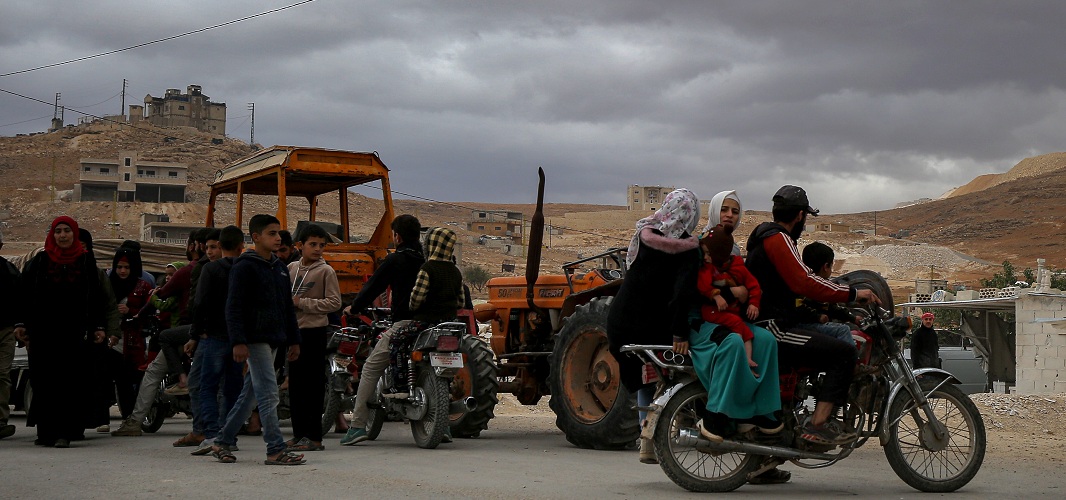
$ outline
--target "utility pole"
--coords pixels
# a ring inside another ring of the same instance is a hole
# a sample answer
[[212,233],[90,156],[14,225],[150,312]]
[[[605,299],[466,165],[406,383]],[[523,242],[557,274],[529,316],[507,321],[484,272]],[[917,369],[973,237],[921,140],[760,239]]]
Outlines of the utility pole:
[[127,83],[127,79],[124,78],[122,83],[120,115],[125,118],[126,108],[125,103],[125,99]]
[[877,234],[877,212],[873,210],[873,235],[876,236]]
[[55,153],[53,153],[52,160],[51,182],[50,183],[51,198],[50,203],[54,209],[56,195],[55,182],[55,176],[56,160]]
[[251,123],[250,142],[251,146],[255,144],[254,137],[254,103],[248,103],[248,108],[251,113]]

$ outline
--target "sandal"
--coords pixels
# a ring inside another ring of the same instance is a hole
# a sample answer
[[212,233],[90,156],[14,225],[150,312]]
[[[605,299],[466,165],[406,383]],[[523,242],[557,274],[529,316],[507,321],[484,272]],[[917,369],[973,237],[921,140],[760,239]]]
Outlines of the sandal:
[[292,465],[302,465],[307,462],[303,459],[303,455],[299,455],[283,451],[274,458],[267,458],[264,462],[265,465],[283,465],[287,466]]
[[234,463],[238,460],[232,453],[228,447],[212,446],[212,455],[221,463]]
[[196,435],[190,432],[190,433],[184,436],[173,443],[173,447],[188,447],[199,446],[206,436],[200,435]]
[[286,442],[286,452],[294,452],[321,451],[325,450],[325,446],[321,442],[317,444],[305,437],[295,442]]

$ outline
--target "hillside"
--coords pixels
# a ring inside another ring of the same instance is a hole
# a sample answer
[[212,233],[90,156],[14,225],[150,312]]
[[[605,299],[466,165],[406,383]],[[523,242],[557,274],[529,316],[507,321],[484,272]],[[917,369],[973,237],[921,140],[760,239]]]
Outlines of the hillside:
[[[0,201],[0,221],[8,243],[5,252],[19,251],[21,240],[27,248],[40,242],[46,226],[56,215],[71,214],[98,237],[137,238],[141,213],[168,213],[174,221],[195,222],[204,221],[207,182],[227,163],[254,150],[248,144],[227,137],[220,146],[211,143],[211,136],[188,130],[93,126],[79,126],[48,134],[0,138],[0,184],[9,195]],[[960,188],[948,198],[876,213],[876,236],[853,233],[809,232],[800,243],[818,240],[830,243],[838,252],[838,271],[862,268],[876,269],[887,276],[897,293],[909,293],[915,278],[941,278],[977,286],[977,279],[990,276],[1002,260],[1012,260],[1018,268],[1035,267],[1035,258],[1047,258],[1051,267],[1066,268],[1066,251],[1059,243],[1066,235],[1066,210],[1052,198],[1066,186],[1066,152],[1024,159],[1009,173],[976,178],[969,193]],[[189,165],[189,203],[130,203],[53,201],[49,194],[53,177],[58,192],[72,189],[78,175],[78,159],[86,157],[116,158],[121,150],[137,150],[144,160],[180,162]],[[619,206],[546,203],[545,222],[560,229],[546,239],[542,272],[558,272],[562,263],[628,243],[634,223],[641,215]],[[488,204],[477,202],[431,202],[395,199],[396,213],[413,213],[427,225],[447,225],[461,233],[464,263],[479,265],[500,276],[503,261],[516,260],[518,274],[524,273],[522,256],[509,256],[476,243],[479,234],[464,230],[473,210],[508,210],[532,216],[536,185],[530,182],[528,204]],[[382,201],[354,193],[351,198],[354,233],[373,226]],[[869,212],[860,214],[825,214],[814,221],[849,224],[854,229],[874,230],[874,215]],[[266,197],[250,197],[247,213],[275,211],[275,201]],[[337,200],[324,199],[319,208],[320,220],[338,220]],[[770,217],[768,213],[748,212],[740,232],[745,233]],[[217,223],[232,223],[233,202],[220,204]],[[293,227],[306,208],[306,202],[290,200]],[[886,236],[903,228],[911,232],[904,241]],[[934,245],[941,245],[965,255],[959,255]]]

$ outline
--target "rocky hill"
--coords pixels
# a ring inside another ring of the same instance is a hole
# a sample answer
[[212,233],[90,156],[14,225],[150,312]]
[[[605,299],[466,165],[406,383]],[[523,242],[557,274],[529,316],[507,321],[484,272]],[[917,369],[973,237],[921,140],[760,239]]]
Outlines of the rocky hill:
[[[241,141],[228,138],[214,145],[212,137],[192,130],[124,127],[116,128],[98,124],[73,127],[47,134],[0,138],[0,185],[7,194],[0,202],[0,221],[8,243],[4,252],[17,251],[19,240],[31,246],[41,241],[49,222],[58,214],[71,214],[98,237],[138,238],[141,213],[167,213],[173,221],[198,222],[205,220],[206,185],[220,167],[255,150]],[[1066,209],[1054,199],[1066,186],[1066,152],[1025,159],[1009,172],[993,178],[983,176],[945,199],[873,213],[823,215],[815,221],[845,224],[869,234],[819,231],[807,234],[801,243],[818,240],[830,243],[839,254],[838,271],[869,267],[883,272],[899,293],[908,293],[915,279],[932,277],[977,286],[977,279],[990,276],[1002,260],[1011,260],[1018,268],[1035,267],[1035,258],[1046,258],[1052,267],[1066,268],[1066,251],[1060,243],[1066,235]],[[71,203],[51,194],[71,190],[78,177],[79,158],[116,158],[122,150],[136,150],[144,160],[179,162],[189,165],[188,203],[127,203],[95,202]],[[545,208],[546,223],[559,229],[546,239],[541,272],[558,272],[560,264],[613,247],[628,245],[634,222],[642,215],[617,206],[548,203]],[[473,210],[507,210],[532,215],[536,184],[530,180],[528,204],[488,204],[477,202],[431,202],[396,199],[396,213],[414,213],[427,225],[448,225],[458,230],[464,242],[463,255],[467,265],[477,264],[500,276],[503,261],[517,261],[517,274],[523,274],[523,258],[477,244],[478,233],[464,230]],[[373,227],[382,202],[369,191],[352,196],[353,227]],[[275,211],[277,203],[268,197],[250,197],[247,213]],[[320,220],[339,220],[337,200],[324,199],[319,208]],[[740,232],[745,233],[770,217],[768,213],[748,212]],[[232,223],[232,203],[219,206],[218,223]],[[290,200],[290,213],[299,214],[306,209],[306,202]],[[897,239],[887,235],[909,230],[907,238]]]

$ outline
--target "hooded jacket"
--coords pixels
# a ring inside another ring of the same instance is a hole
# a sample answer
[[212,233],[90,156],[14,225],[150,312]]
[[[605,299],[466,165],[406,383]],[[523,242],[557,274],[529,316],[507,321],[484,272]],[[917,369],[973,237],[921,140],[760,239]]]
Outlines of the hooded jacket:
[[321,258],[308,266],[304,267],[299,259],[287,265],[291,280],[291,295],[300,297],[299,302],[296,306],[296,318],[300,329],[328,326],[328,314],[338,311],[341,307],[341,294],[335,270]]
[[410,297],[410,309],[415,320],[435,323],[454,320],[465,301],[462,285],[462,274],[452,261],[457,237],[454,231],[444,228],[432,228],[426,233],[425,242],[427,259],[418,272],[416,281]]
[[231,344],[267,343],[274,347],[300,344],[300,336],[290,292],[290,280],[286,266],[273,254],[268,261],[251,249],[237,258],[230,272],[228,292],[226,302],[226,324]]
[[823,302],[837,303],[854,301],[855,290],[820,277],[804,264],[794,241],[780,224],[766,221],[755,228],[749,237],[746,246],[748,252],[746,266],[759,283],[762,290],[762,299],[758,321],[773,319],[783,328],[790,328],[800,321],[799,312],[804,297]]

